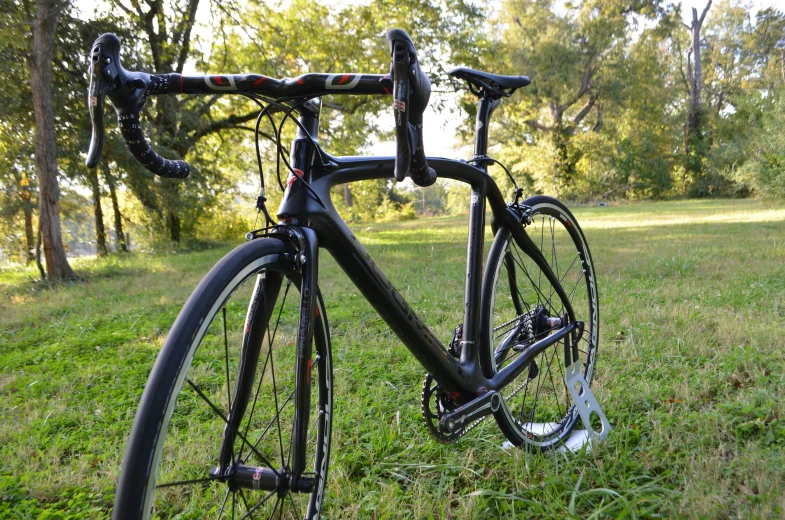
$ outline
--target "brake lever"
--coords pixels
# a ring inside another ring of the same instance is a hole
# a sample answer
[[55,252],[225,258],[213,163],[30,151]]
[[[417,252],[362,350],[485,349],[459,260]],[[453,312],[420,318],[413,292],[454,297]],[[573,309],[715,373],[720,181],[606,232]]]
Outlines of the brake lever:
[[[404,181],[409,172],[411,162],[413,146],[410,138],[409,123],[409,95],[411,90],[409,76],[410,55],[406,46],[399,42],[395,42],[393,54],[392,72],[393,86],[393,106],[395,117],[396,134],[398,146],[395,159],[394,176],[398,182]],[[406,143],[405,147],[400,146],[400,143]]]
[[103,146],[104,136],[104,103],[105,97],[109,90],[109,85],[103,80],[102,45],[96,41],[92,48],[90,55],[90,82],[88,90],[88,104],[92,127],[92,131],[89,149],[86,161],[86,165],[91,168],[95,167],[99,162]]
[[120,41],[114,34],[106,33],[98,37],[93,44],[90,54],[90,84],[88,90],[88,104],[92,126],[91,140],[86,161],[86,165],[91,168],[95,167],[99,162],[103,147],[105,127],[104,122],[104,115],[105,97],[113,89],[122,70],[118,62],[119,57]]

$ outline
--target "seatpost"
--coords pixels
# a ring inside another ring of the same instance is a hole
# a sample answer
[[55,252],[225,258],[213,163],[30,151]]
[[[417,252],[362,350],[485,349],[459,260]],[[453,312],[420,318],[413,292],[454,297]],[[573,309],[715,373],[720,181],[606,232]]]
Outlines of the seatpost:
[[[491,115],[500,102],[500,99],[494,99],[485,94],[480,99],[477,114],[476,123],[475,150],[474,154],[475,158],[481,157],[487,155],[488,139],[488,128]],[[476,166],[487,171],[487,162],[482,161]]]

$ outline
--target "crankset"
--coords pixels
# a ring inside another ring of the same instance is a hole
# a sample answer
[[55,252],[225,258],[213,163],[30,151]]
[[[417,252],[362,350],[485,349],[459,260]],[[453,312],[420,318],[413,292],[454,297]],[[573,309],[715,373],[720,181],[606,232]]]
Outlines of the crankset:
[[432,376],[428,373],[423,384],[421,404],[422,410],[422,416],[429,434],[437,441],[443,443],[451,443],[457,441],[465,432],[465,428],[462,426],[448,433],[444,431],[440,428],[440,422],[443,417],[457,408],[457,406],[452,400],[439,386]]

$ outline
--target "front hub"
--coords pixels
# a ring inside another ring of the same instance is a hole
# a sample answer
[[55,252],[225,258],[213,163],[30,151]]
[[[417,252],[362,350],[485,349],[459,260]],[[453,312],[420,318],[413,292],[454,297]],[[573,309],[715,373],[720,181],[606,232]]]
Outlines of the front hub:
[[[231,467],[220,479],[226,482],[232,490],[243,489],[267,491],[275,491],[281,498],[289,491],[309,493],[313,490],[314,481],[312,478],[296,477],[290,474],[287,468],[282,468],[276,471],[269,468],[245,465],[238,462]],[[220,468],[215,468],[210,471],[211,476],[218,477],[220,472]]]

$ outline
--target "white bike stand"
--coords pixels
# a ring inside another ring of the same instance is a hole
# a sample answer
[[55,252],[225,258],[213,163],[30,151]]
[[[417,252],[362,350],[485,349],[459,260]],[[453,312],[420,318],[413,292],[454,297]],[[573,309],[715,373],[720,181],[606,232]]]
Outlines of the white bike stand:
[[[612,429],[601,407],[593,394],[580,369],[581,364],[575,361],[566,371],[566,385],[570,392],[585,429],[581,430],[574,430],[559,449],[560,452],[570,451],[575,453],[586,446],[587,453],[597,443],[604,441]],[[601,422],[601,431],[596,431],[591,427],[590,419],[592,413],[596,413]]]
[[[576,429],[572,431],[570,435],[556,451],[561,453],[568,452],[578,452],[586,446],[587,452],[591,450],[592,446],[605,440],[612,429],[601,407],[591,391],[589,386],[580,370],[581,364],[575,361],[566,371],[565,382],[570,392],[585,429],[580,430]],[[527,430],[538,435],[545,435],[559,427],[559,423],[528,423],[524,425]],[[592,413],[596,413],[601,421],[602,429],[598,432],[591,427],[590,418]],[[501,447],[507,451],[513,447],[512,443],[505,441]]]

